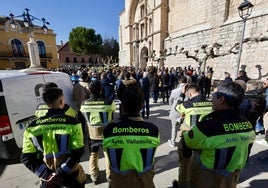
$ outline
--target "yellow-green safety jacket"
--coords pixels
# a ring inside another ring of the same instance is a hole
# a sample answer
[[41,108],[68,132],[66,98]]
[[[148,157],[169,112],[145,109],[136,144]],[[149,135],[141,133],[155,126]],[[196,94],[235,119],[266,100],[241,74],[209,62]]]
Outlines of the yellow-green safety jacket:
[[116,108],[115,103],[110,99],[104,99],[98,95],[91,95],[89,99],[85,100],[82,102],[80,110],[83,114],[87,122],[89,131],[89,137],[94,140],[102,140],[103,138],[103,130],[106,125],[113,120],[113,113],[115,112]]
[[68,173],[72,171],[72,169],[79,161],[84,152],[84,145],[82,129],[81,124],[77,119],[70,116],[65,115],[65,111],[62,109],[49,109],[46,115],[33,121],[26,129],[23,136],[23,146],[21,160],[25,165],[28,168],[33,172],[39,177],[46,178],[50,173],[55,171],[59,173]]
[[183,115],[184,115],[184,122],[187,126],[191,127],[197,124],[197,122],[201,120],[204,116],[212,112],[212,102],[207,100],[203,99],[202,95],[199,95],[192,98],[187,101],[176,106],[176,110]]
[[140,174],[145,173],[153,168],[155,151],[160,142],[159,130],[158,130],[157,126],[150,122],[145,122],[142,118],[138,117],[131,117],[123,116],[121,121],[117,123],[111,123],[104,129],[104,133],[103,148],[107,150],[111,166],[111,170],[119,174],[127,174],[130,170],[134,170]]
[[[201,166],[205,169],[210,169],[222,175],[227,176],[234,171],[243,169],[248,159],[252,145],[255,139],[255,133],[251,124],[247,119],[241,116],[238,109],[230,110],[215,111],[208,115],[200,122],[189,131],[183,132],[183,142],[185,147],[190,149],[187,151],[191,154],[193,148],[196,152],[197,156],[197,160]],[[185,153],[187,156],[187,152]]]
[[[47,104],[43,103],[41,105],[40,103],[37,107],[37,110],[35,112],[35,116],[38,117],[38,118],[46,115],[48,111],[49,107],[48,108]],[[64,109],[66,115],[74,117],[77,117],[77,115],[76,111],[67,104],[65,104]]]

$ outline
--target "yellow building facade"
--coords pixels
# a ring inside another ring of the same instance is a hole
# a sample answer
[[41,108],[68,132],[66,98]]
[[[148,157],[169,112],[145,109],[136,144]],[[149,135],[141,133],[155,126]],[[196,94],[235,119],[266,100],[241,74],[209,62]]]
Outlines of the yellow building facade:
[[[13,30],[5,17],[0,17],[0,69],[24,69],[31,66],[29,51],[27,43],[29,39],[30,32],[23,25],[22,21],[16,20],[19,24],[17,29]],[[32,31],[34,38],[35,42],[37,43],[40,61],[41,66],[48,69],[53,69],[59,67],[59,61],[57,53],[56,36],[53,30],[49,29],[45,34],[41,28],[34,28]]]

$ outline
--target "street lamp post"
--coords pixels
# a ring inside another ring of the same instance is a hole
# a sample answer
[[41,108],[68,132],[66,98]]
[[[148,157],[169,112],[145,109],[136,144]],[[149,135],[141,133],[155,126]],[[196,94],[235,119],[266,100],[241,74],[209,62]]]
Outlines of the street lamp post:
[[238,9],[239,15],[242,19],[243,20],[243,24],[241,38],[239,46],[239,50],[236,71],[236,78],[238,77],[238,73],[239,71],[241,58],[243,42],[245,31],[246,22],[249,17],[251,14],[253,6],[254,5],[247,0],[243,0],[245,1],[239,5]]
[[[25,10],[22,15],[14,16],[15,15],[11,13],[7,19],[8,24],[10,25],[12,30],[21,30],[21,27],[19,23],[14,19],[19,17],[23,18],[23,25],[28,33],[29,38],[29,42],[27,42],[28,49],[30,58],[30,64],[31,62],[30,68],[37,69],[42,69],[40,62],[40,60],[37,43],[35,42],[34,37],[34,29],[41,28],[45,34],[48,30],[48,29],[46,25],[49,25],[49,21],[48,23],[45,18],[40,19],[30,14],[29,13],[29,9],[27,8],[25,8]],[[39,27],[33,24],[34,19],[42,22],[43,23],[42,27]]]

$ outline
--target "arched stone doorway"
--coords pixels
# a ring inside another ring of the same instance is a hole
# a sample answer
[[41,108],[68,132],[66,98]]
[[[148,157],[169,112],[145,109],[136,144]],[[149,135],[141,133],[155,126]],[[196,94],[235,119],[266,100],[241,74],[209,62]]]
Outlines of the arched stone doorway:
[[147,66],[148,58],[148,48],[144,46],[141,50],[140,55],[140,66],[138,67],[142,68],[145,68]]

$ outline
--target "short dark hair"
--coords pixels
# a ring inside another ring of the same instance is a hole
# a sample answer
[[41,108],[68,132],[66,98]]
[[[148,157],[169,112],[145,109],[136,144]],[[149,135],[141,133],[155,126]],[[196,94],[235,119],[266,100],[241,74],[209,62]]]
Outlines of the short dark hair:
[[81,73],[81,76],[82,80],[86,80],[89,76],[87,71],[85,70],[84,69]]
[[123,73],[123,78],[126,79],[130,79],[131,75],[130,72],[126,71]]
[[99,94],[101,92],[102,86],[101,82],[98,80],[92,80],[89,85],[89,88],[92,94]]
[[192,90],[196,92],[201,92],[200,89],[200,87],[196,84],[190,84],[187,88],[187,90]]
[[42,94],[43,99],[45,102],[45,103],[49,105],[49,104],[53,104],[60,96],[63,96],[63,92],[60,88],[54,87],[52,87],[48,89]]
[[183,77],[179,78],[179,81],[182,83],[187,83],[187,77],[185,76],[181,76]]
[[138,115],[143,105],[144,97],[144,93],[140,87],[141,86],[135,85],[129,85],[124,91],[123,97],[122,100],[122,105],[124,109],[125,112],[129,114],[127,115]]
[[102,72],[101,75],[102,79],[106,79],[107,77],[107,73],[106,72]]
[[229,82],[231,83],[226,83],[220,84],[217,88],[217,93],[216,91],[217,97],[220,95],[224,96],[228,105],[234,107],[238,107],[241,103],[244,97],[244,92],[245,92],[241,85],[235,82]]
[[52,82],[47,82],[44,86],[43,91],[46,92],[46,90],[47,90],[54,87],[58,88],[58,85],[56,83]]

